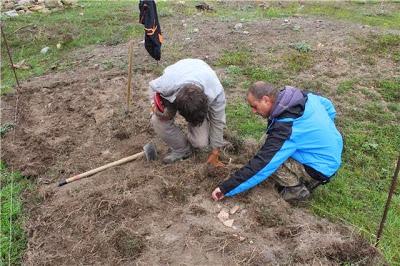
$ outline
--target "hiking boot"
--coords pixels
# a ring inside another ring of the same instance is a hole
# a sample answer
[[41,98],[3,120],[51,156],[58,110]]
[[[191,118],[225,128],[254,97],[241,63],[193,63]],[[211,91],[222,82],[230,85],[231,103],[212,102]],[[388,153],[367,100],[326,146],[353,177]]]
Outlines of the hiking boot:
[[175,162],[179,160],[183,160],[186,159],[192,155],[192,150],[190,149],[186,150],[188,151],[181,153],[183,152],[179,152],[173,151],[169,152],[162,160],[164,164],[170,164]]
[[304,184],[299,184],[299,185],[288,187],[283,187],[280,192],[280,194],[285,201],[290,202],[296,202],[303,201],[307,200],[310,196],[310,192]]

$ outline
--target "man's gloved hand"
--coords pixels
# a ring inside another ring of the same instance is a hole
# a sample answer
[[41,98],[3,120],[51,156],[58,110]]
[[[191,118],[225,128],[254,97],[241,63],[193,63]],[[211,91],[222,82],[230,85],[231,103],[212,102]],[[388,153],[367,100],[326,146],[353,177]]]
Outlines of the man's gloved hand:
[[225,166],[219,159],[220,150],[218,148],[214,148],[216,149],[213,149],[208,158],[207,162],[215,167],[223,167]]

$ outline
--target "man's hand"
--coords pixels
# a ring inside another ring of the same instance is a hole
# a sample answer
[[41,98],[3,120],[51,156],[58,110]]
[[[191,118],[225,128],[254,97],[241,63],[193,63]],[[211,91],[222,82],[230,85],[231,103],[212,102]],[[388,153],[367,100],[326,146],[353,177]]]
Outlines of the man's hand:
[[225,165],[219,160],[219,156],[220,152],[218,148],[214,148],[216,149],[213,149],[208,158],[207,162],[215,167],[224,167]]
[[224,194],[221,191],[219,187],[217,187],[212,193],[212,198],[216,201],[218,201],[224,198]]

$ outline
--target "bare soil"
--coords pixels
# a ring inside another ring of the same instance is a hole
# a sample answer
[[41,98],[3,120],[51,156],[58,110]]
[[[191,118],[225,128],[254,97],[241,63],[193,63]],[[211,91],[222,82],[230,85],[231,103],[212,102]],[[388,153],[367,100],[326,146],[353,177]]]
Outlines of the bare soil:
[[[371,30],[345,23],[313,19],[296,18],[292,23],[301,26],[301,32],[295,32],[281,19],[244,24],[244,30],[251,29],[249,34],[238,33],[231,30],[236,22],[228,23],[196,15],[189,20],[200,32],[187,35],[184,30],[177,30],[172,18],[165,18],[164,29],[166,40],[162,63],[158,66],[151,60],[136,39],[133,104],[128,111],[125,107],[127,74],[127,44],[91,47],[70,55],[71,70],[61,70],[23,82],[21,93],[3,96],[1,109],[3,122],[14,122],[15,108],[18,97],[17,127],[2,139],[2,159],[36,183],[38,188],[25,196],[27,216],[26,227],[28,235],[28,244],[23,263],[27,265],[130,265],[134,264],[153,265],[221,265],[242,264],[261,265],[291,265],[295,264],[336,265],[346,262],[374,265],[384,263],[381,255],[351,228],[314,216],[305,208],[291,206],[283,201],[268,182],[240,196],[217,203],[211,200],[210,195],[215,186],[237,167],[249,159],[256,147],[246,144],[236,152],[226,149],[224,159],[231,162],[225,170],[213,171],[204,167],[206,153],[198,153],[193,158],[171,165],[163,165],[160,161],[150,162],[141,159],[104,171],[93,176],[58,188],[57,181],[141,151],[144,144],[151,141],[157,145],[159,154],[164,155],[167,148],[154,134],[149,124],[149,106],[147,96],[147,83],[158,75],[163,67],[185,57],[195,57],[204,59],[211,63],[225,50],[249,44],[263,55],[262,51],[283,46],[306,39],[312,45],[322,42],[325,55],[344,54],[352,50],[348,43],[353,30],[365,35]],[[310,75],[322,75],[326,71],[337,73],[335,82],[355,71],[345,57],[337,56],[333,61],[328,60],[302,74],[299,80]],[[240,205],[239,211],[229,217],[234,219],[234,228],[225,227],[217,217],[222,208],[228,209]],[[229,99],[243,95],[243,88],[234,88],[227,93]],[[258,63],[269,67],[275,66],[281,62],[264,61]],[[224,76],[224,68],[216,68],[219,75]],[[229,27],[232,34],[223,34]],[[174,32],[174,36],[168,36],[168,32]],[[382,71],[378,62],[377,71]]]

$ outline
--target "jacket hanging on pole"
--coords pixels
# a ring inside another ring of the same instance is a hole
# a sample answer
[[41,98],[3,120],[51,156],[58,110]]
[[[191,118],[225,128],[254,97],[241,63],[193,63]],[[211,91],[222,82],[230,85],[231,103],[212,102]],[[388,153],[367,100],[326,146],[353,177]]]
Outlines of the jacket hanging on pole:
[[163,39],[157,13],[156,4],[153,0],[140,0],[139,5],[140,15],[139,22],[144,25],[145,35],[145,47],[149,54],[156,60],[160,60],[161,56],[161,47]]

